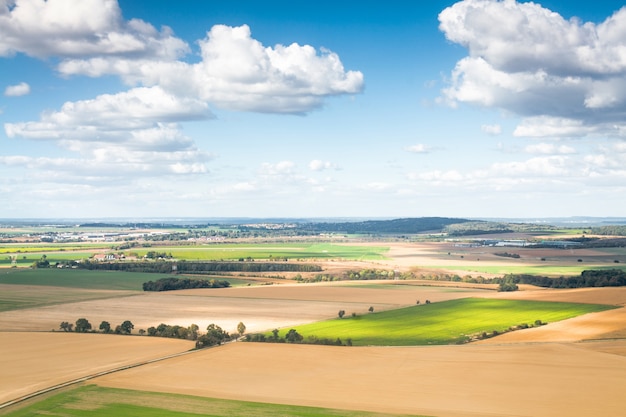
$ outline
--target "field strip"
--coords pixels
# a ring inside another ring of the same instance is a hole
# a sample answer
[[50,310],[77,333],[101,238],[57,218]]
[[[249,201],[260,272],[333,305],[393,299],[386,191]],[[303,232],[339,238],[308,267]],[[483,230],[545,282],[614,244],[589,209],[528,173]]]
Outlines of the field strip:
[[169,355],[122,366],[92,374],[54,385],[5,402],[0,404],[0,410],[47,393],[86,381],[99,377],[134,368],[174,358],[193,353],[199,352],[201,350],[191,350]]

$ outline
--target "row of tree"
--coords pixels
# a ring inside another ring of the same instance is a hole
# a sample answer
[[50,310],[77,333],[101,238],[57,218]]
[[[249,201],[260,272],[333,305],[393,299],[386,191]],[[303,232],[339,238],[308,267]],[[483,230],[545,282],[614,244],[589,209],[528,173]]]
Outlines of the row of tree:
[[606,270],[584,270],[579,276],[554,278],[548,277],[523,274],[509,274],[501,278],[494,278],[494,282],[510,282],[516,284],[527,284],[550,288],[573,288],[596,287],[619,286],[626,286],[626,272],[618,269],[610,269]]
[[[196,349],[212,346],[220,345],[235,338],[236,336],[241,337],[245,334],[246,328],[244,323],[240,322],[237,327],[237,334],[233,335],[223,330],[220,326],[213,324],[208,325],[206,334],[199,334],[199,325],[193,324],[187,327],[176,325],[169,325],[162,323],[158,326],[148,328],[147,336],[172,338],[190,340],[196,341]],[[66,332],[74,332],[81,333],[94,332],[91,323],[85,318],[80,318],[73,324],[65,321],[60,324],[60,329]],[[127,320],[113,329],[108,321],[102,321],[99,327],[100,332],[105,333],[126,334],[130,334],[134,328],[133,323]],[[139,334],[144,335],[147,331],[140,329]]]
[[230,287],[230,282],[226,280],[217,280],[213,279],[209,280],[201,279],[179,278],[170,277],[168,278],[163,278],[156,281],[148,281],[142,285],[144,291],[166,291],[186,289],[205,288],[225,288]]
[[[59,328],[66,332],[86,333],[96,331],[92,328],[92,324],[85,318],[78,318],[74,324],[66,321],[61,322]],[[99,326],[99,331],[103,333],[130,334],[134,327],[131,321],[127,320],[113,328],[108,321],[102,321]]]
[[352,346],[352,339],[348,338],[345,343],[340,338],[334,339],[336,340],[325,338],[319,338],[315,336],[309,336],[305,338],[294,329],[289,329],[284,336],[279,336],[279,329],[273,329],[270,336],[260,333],[247,334],[243,340],[249,342],[274,343],[310,344],[341,346]]

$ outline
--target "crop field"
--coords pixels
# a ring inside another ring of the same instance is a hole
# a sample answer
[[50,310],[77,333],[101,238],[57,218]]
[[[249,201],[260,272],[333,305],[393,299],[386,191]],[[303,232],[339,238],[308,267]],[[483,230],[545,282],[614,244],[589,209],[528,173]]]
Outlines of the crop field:
[[35,252],[37,253],[60,252],[68,252],[83,251],[91,249],[111,248],[111,243],[102,243],[82,243],[50,244],[0,244],[0,255],[6,254],[19,255]]
[[626,358],[618,354],[607,354],[605,344],[596,351],[595,342],[581,344],[466,345],[409,347],[346,347],[256,343],[234,343],[215,349],[209,349],[163,362],[101,377],[91,381],[99,386],[281,404],[288,404],[378,412],[447,417],[497,416],[502,417],[587,417],[591,416],[622,417],[625,404],[623,393]]
[[0,271],[0,284],[36,285],[88,289],[125,290],[136,291],[142,291],[142,284],[148,281],[170,276],[165,274],[156,274],[114,271],[95,271],[72,269],[29,269],[27,270],[12,270]]
[[121,297],[136,293],[130,291],[94,290],[75,288],[50,287],[23,285],[0,284],[0,312],[14,310],[64,304],[92,300],[98,300]]
[[313,259],[376,260],[384,259],[388,248],[381,246],[342,245],[324,243],[316,244],[299,243],[281,244],[275,244],[230,244],[208,245],[193,247],[168,246],[164,247],[133,249],[140,257],[151,251],[165,252],[177,259],[192,260],[234,260],[250,258],[257,259]]
[[94,385],[89,385],[63,392],[19,410],[0,415],[11,417],[53,416],[62,417],[82,416],[107,417],[132,416],[139,417],[196,417],[200,415],[209,415],[215,417],[230,417],[234,416],[259,417],[293,416],[310,417],[403,417],[397,414],[385,414],[345,410],[239,401],[170,394],[136,391],[101,387]]
[[346,317],[295,327],[305,339],[309,336],[334,340],[338,338],[345,342],[349,337],[356,346],[400,346],[449,344],[465,342],[471,336],[484,332],[491,333],[495,331],[502,333],[510,327],[523,324],[532,325],[538,320],[550,323],[589,313],[607,310],[616,307],[601,305],[494,299],[466,298],[437,303],[427,304],[389,311],[351,317],[348,310]]

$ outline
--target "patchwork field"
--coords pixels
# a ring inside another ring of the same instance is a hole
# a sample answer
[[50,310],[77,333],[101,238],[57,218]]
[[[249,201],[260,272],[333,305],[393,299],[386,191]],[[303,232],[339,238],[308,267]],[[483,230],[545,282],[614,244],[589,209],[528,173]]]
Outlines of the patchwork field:
[[[0,312],[0,330],[47,331],[58,328],[62,321],[72,322],[81,317],[87,318],[96,328],[104,319],[114,325],[129,319],[135,326],[135,331],[164,323],[171,325],[188,326],[193,323],[204,329],[213,322],[232,333],[239,322],[244,322],[249,332],[260,331],[277,327],[292,326],[335,317],[341,308],[349,312],[366,313],[371,305],[379,311],[415,304],[416,300],[440,301],[483,294],[489,291],[466,288],[451,289],[416,286],[355,286],[294,284],[286,285],[216,289],[202,289],[155,293],[140,293],[130,296],[93,300]],[[48,287],[42,287],[39,293],[46,294]]]
[[[104,417],[122,415],[187,416],[206,407],[223,416],[308,415],[364,416],[368,412],[448,417],[503,416],[622,416],[626,401],[621,394],[626,381],[626,288],[592,288],[569,290],[551,290],[524,286],[515,293],[497,293],[492,286],[426,281],[374,281],[290,284],[288,280],[274,280],[274,285],[152,293],[139,292],[141,283],[159,277],[104,273],[88,274],[60,270],[44,276],[38,271],[0,272],[0,399],[0,403],[49,386],[126,365],[140,363],[190,349],[194,342],[146,337],[49,332],[63,322],[86,317],[96,329],[103,319],[114,325],[130,319],[137,330],[162,323],[187,326],[194,322],[202,329],[213,322],[231,333],[241,320],[249,332],[264,331],[336,318],[339,310],[369,318],[368,309],[396,314],[393,310],[431,301],[430,307],[442,306],[444,301],[481,297],[498,317],[503,300],[603,304],[619,308],[588,313],[556,322],[546,316],[534,317],[551,323],[546,326],[512,332],[474,343],[456,346],[386,347],[344,347],[236,342],[98,377],[77,391],[63,391],[52,411],[47,405],[39,412],[9,415],[79,415],[89,403],[89,414]],[[375,243],[360,252],[347,248],[344,262],[330,257],[341,254],[340,245],[327,249],[301,250],[302,257],[327,252],[324,268],[381,268],[431,271],[439,267],[465,274],[477,265],[483,268],[542,268],[555,272],[593,265],[613,268],[615,259],[625,264],[624,252],[552,250],[539,254],[520,248],[521,259],[502,258],[483,248],[457,248],[452,243],[390,244],[383,252]],[[407,318],[397,318],[384,324],[392,330]],[[284,247],[267,248],[266,254],[285,254]],[[200,398],[172,397],[168,394],[194,395]],[[9,407],[0,414],[11,413],[21,407]],[[324,407],[323,411],[292,406]],[[112,391],[108,388],[124,388],[132,391]]]

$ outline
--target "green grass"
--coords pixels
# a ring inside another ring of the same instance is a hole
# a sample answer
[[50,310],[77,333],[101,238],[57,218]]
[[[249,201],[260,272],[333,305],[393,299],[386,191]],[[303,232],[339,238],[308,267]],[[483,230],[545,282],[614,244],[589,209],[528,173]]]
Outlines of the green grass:
[[9,284],[34,285],[40,285],[88,289],[127,290],[142,291],[142,283],[149,281],[154,281],[172,275],[161,274],[109,271],[94,271],[74,269],[61,269],[51,268],[49,269],[14,269],[0,270],[0,283]]
[[388,251],[388,247],[352,246],[347,246],[323,243],[317,244],[295,243],[296,244],[264,243],[260,244],[220,244],[191,247],[170,247],[134,248],[130,251],[142,256],[151,251],[171,253],[174,258],[184,260],[237,260],[241,258],[266,259],[274,258],[279,259],[283,258],[308,260],[313,259],[377,260],[385,259],[384,254]]
[[[305,337],[312,336],[334,340],[340,338],[345,342],[349,337],[355,345],[375,345],[394,346],[451,344],[466,341],[469,336],[496,330],[501,333],[510,327],[526,323],[531,326],[536,320],[549,323],[566,319],[592,312],[607,310],[616,307],[602,305],[530,301],[468,298],[414,306],[406,308],[351,317],[351,312],[347,309],[344,318],[309,324],[295,327],[298,332]],[[287,329],[283,329],[281,336],[285,334]]]
[[[173,276],[169,274],[113,271],[96,271],[76,269],[65,269],[50,268],[46,269],[0,269],[0,284],[33,285],[74,288],[88,290],[110,290],[143,291],[142,284],[149,281],[155,281],[159,279]],[[209,276],[203,275],[195,277],[201,279],[215,279],[228,281],[234,286],[256,285],[254,281],[243,278],[234,278],[222,276]],[[0,293],[0,304],[4,297]]]
[[122,416],[145,417],[188,417],[201,416],[224,417],[286,417],[290,416],[313,417],[401,417],[396,414],[385,414],[356,411],[262,403],[215,399],[174,394],[155,393],[99,387],[94,385],[89,385],[61,392],[30,405],[12,411],[4,412],[0,411],[0,415],[11,417],[33,417],[37,416],[68,417],[92,416],[97,417],[117,417]]
[[54,305],[83,301],[104,299],[120,297],[136,294],[138,293],[134,291],[129,291],[115,292],[99,290],[87,290],[75,288],[59,287],[46,287],[42,286],[36,289],[31,286],[12,285],[10,286],[3,286],[0,291],[0,311],[5,311]]

